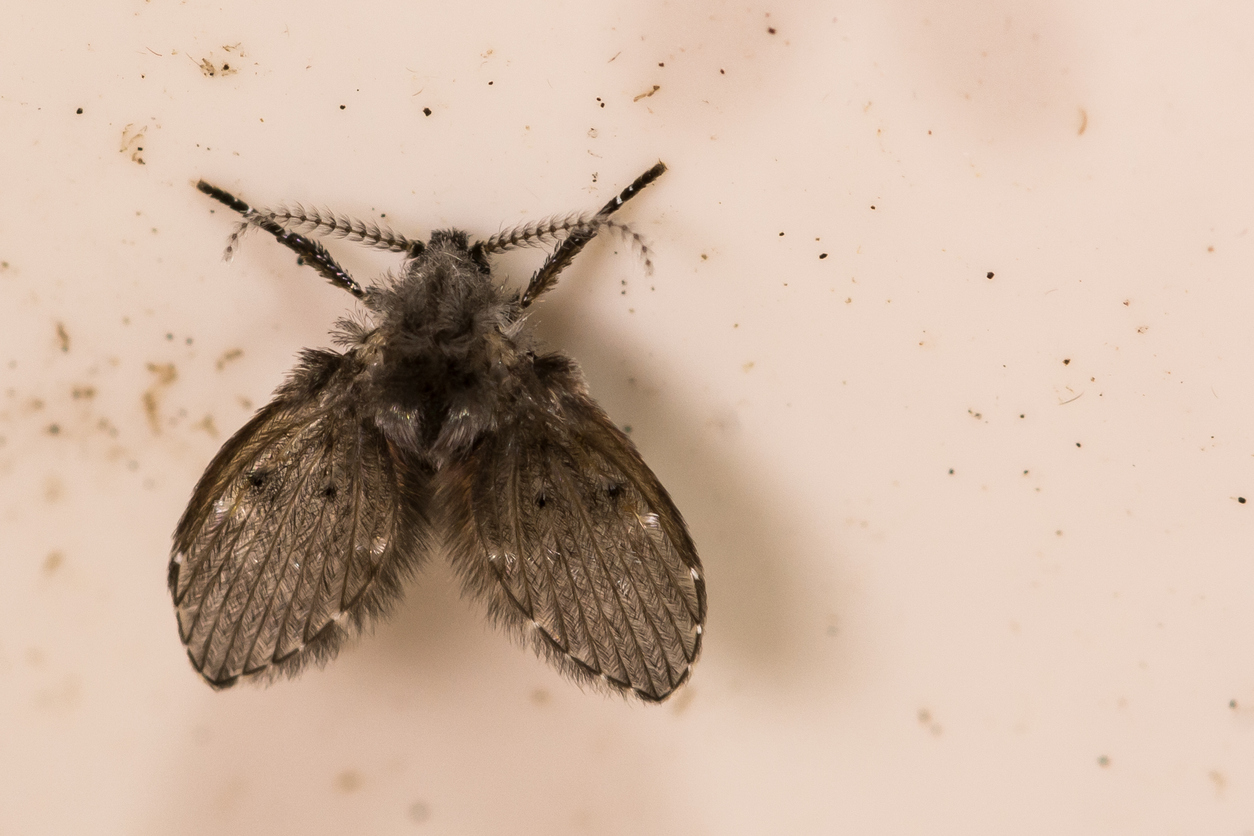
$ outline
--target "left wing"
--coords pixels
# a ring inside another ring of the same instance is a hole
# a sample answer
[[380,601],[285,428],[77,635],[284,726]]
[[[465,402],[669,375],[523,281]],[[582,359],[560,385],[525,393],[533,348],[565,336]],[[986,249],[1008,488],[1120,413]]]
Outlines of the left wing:
[[345,637],[360,628],[367,617],[380,614],[399,594],[401,580],[425,554],[430,472],[412,464],[391,448],[374,422],[360,415],[352,387],[354,357],[331,352],[310,352],[278,395],[224,445],[201,479],[175,533],[168,578],[182,638],[194,667],[215,687],[229,687],[240,677],[276,669],[292,674],[307,661],[332,657]]

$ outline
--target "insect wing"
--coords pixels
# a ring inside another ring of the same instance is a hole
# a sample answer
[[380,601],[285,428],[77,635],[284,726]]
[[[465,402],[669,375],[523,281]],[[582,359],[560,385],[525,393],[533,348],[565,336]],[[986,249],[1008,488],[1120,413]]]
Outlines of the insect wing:
[[225,444],[200,481],[175,533],[169,576],[181,636],[193,665],[213,686],[224,687],[273,665],[290,674],[311,659],[330,659],[351,628],[358,631],[366,617],[379,614],[398,596],[400,582],[424,553],[429,526],[424,517],[430,475],[399,460],[373,423],[360,417],[350,390],[354,374],[352,355],[307,351],[303,362],[273,401]]
[[647,701],[661,701],[686,680],[700,649],[706,602],[700,564],[680,513],[632,444],[585,391],[573,364],[556,354],[537,360],[536,390],[508,425],[482,439],[469,458],[440,473],[440,489],[450,524],[452,555],[470,590],[486,600],[494,618],[526,636],[562,670],[581,679],[600,677],[619,690],[630,690]]

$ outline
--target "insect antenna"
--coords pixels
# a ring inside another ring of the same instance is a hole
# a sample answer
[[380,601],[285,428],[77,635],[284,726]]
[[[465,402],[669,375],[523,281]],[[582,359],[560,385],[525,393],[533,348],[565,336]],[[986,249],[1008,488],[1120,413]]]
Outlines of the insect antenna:
[[658,162],[611,200],[586,223],[573,229],[531,279],[521,299],[521,305],[525,307],[556,284],[559,275],[601,228],[613,228],[625,231],[642,250],[646,259],[646,269],[651,269],[651,263],[648,259],[648,250],[641,237],[625,225],[609,220],[610,216],[645,187],[652,183],[666,171],[665,163]]
[[230,239],[224,255],[225,260],[230,260],[242,234],[255,226],[273,235],[279,243],[297,253],[302,263],[310,266],[333,285],[349,292],[358,298],[364,298],[365,292],[344,268],[340,266],[320,243],[297,233],[288,231],[268,214],[260,212],[242,200],[229,193],[202,180],[198,182],[197,189],[242,215],[243,220]]

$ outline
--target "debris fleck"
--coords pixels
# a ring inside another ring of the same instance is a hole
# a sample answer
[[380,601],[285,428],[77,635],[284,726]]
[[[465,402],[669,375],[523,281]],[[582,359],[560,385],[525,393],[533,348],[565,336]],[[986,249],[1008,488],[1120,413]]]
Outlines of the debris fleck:
[[59,551],[51,551],[45,558],[42,564],[42,571],[48,575],[52,575],[60,568],[64,561],[64,554]]
[[216,362],[216,368],[220,371],[224,369],[227,364],[243,355],[242,349],[234,348],[223,353]]
[[146,164],[142,155],[144,148],[142,144],[143,136],[146,131],[147,125],[141,126],[135,131],[133,122],[125,126],[122,133],[122,138],[119,149],[120,153],[130,152],[130,159],[140,165]]
[[157,376],[156,382],[142,395],[143,405],[151,428],[154,434],[161,434],[159,409],[161,392],[178,378],[174,364],[159,364],[149,363],[147,367],[149,371]]

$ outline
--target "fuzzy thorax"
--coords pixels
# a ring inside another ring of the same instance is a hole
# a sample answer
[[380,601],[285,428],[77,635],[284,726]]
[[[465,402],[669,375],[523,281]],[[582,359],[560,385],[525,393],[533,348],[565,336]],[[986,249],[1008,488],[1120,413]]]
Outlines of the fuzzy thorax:
[[533,341],[515,294],[495,283],[484,257],[469,245],[465,232],[436,232],[423,252],[407,260],[402,273],[367,291],[365,303],[372,313],[377,327],[363,337],[357,348],[379,408],[375,419],[390,438],[408,448],[424,452],[435,465],[467,449],[482,433],[494,430],[523,393],[514,370],[532,356]]

